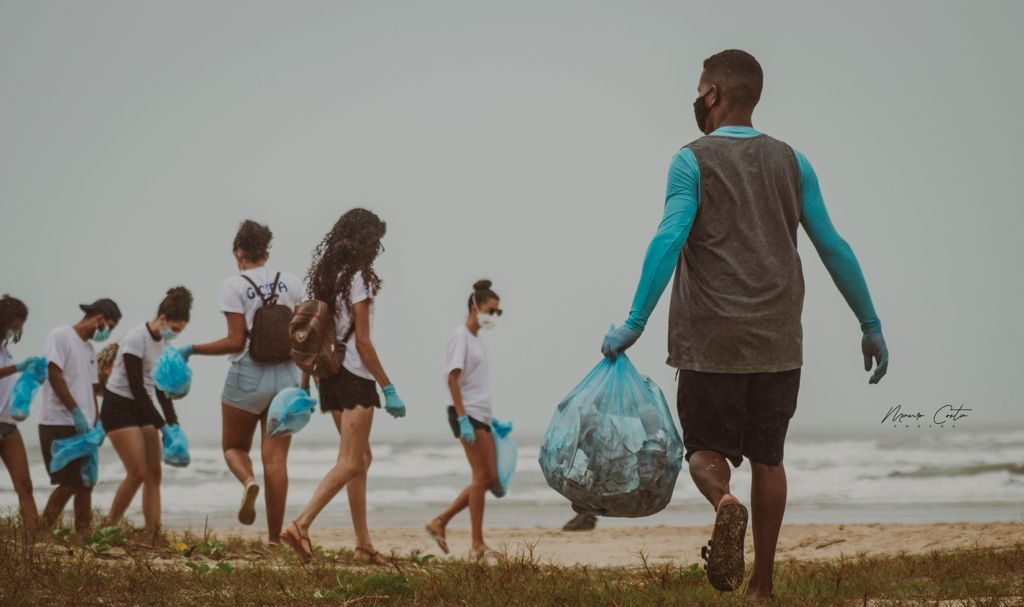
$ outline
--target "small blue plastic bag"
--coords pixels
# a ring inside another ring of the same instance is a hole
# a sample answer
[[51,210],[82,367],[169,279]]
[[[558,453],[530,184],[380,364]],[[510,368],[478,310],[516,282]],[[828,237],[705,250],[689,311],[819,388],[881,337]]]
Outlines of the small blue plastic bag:
[[10,413],[11,417],[17,421],[23,421],[29,417],[31,403],[38,389],[47,378],[47,359],[40,357],[36,357],[21,374],[16,382],[12,392]]
[[163,351],[151,373],[157,388],[165,393],[172,399],[180,399],[188,394],[191,384],[192,372],[184,358],[176,348],[168,346]]
[[179,425],[165,424],[162,428],[163,462],[169,465],[177,467],[184,467],[188,466],[190,462],[189,445],[187,437]]
[[74,460],[86,458],[81,467],[82,480],[88,486],[95,486],[98,479],[98,451],[105,438],[105,432],[101,423],[97,423],[93,428],[86,432],[66,439],[56,439],[51,446],[52,457],[49,468],[51,473],[55,473],[61,470]]
[[619,354],[614,361],[605,357],[558,405],[541,444],[539,460],[543,474],[549,485],[572,502],[573,510],[606,516],[631,517],[649,516],[662,510],[670,501],[682,463],[683,446],[660,388],[649,378],[641,375],[625,354]]
[[492,493],[499,498],[507,495],[512,477],[515,471],[518,455],[517,445],[510,435],[513,426],[511,421],[504,423],[492,418],[492,428],[496,449],[497,471],[500,488],[491,488]]
[[277,394],[272,401],[268,411],[268,435],[275,437],[296,434],[306,426],[316,406],[316,400],[312,398],[306,390],[301,388],[286,388]]

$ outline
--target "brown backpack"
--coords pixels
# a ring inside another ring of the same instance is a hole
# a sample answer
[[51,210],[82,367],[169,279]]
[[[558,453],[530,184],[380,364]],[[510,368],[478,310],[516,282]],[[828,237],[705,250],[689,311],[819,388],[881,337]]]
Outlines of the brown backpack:
[[255,290],[256,295],[260,297],[262,305],[256,310],[249,336],[250,340],[249,353],[252,360],[262,363],[278,363],[291,360],[289,326],[294,314],[292,309],[282,304],[278,304],[278,295],[277,290],[281,274],[277,272],[269,296],[264,297],[256,283],[246,275],[241,275]]
[[289,328],[291,344],[291,359],[300,369],[321,379],[325,379],[337,373],[341,369],[345,356],[346,344],[354,329],[354,322],[342,342],[336,341],[336,325],[334,315],[329,307],[325,302],[313,299],[302,303],[292,319]]
[[105,387],[116,361],[116,357],[119,350],[119,344],[115,342],[107,345],[99,352],[96,359],[97,365],[99,383],[101,387]]

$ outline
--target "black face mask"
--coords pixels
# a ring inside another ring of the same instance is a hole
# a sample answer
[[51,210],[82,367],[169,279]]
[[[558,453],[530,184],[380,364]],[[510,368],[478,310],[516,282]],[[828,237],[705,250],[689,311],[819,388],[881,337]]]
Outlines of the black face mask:
[[695,118],[698,128],[701,132],[707,134],[705,129],[709,113],[711,108],[707,107],[703,102],[704,98],[713,89],[709,89],[709,91],[703,95],[698,96],[693,105]]

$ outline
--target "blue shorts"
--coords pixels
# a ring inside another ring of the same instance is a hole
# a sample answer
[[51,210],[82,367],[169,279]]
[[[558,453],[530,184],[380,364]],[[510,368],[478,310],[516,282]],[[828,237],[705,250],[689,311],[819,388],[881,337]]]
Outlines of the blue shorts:
[[240,360],[233,363],[227,375],[222,394],[222,401],[228,405],[256,415],[262,415],[269,406],[272,400],[281,390],[300,386],[300,370],[291,362],[264,364],[253,361],[248,353]]

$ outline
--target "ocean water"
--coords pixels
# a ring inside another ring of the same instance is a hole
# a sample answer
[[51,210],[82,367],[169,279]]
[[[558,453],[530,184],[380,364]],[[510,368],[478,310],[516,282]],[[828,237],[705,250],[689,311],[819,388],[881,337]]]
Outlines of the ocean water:
[[[786,523],[813,523],[977,521],[1024,522],[1024,431],[978,432],[945,431],[881,433],[878,438],[789,438],[784,460],[790,484]],[[431,443],[404,441],[373,444],[374,458],[368,481],[368,504],[371,527],[419,527],[438,512],[469,482],[469,468],[458,442]],[[193,445],[191,466],[181,469],[165,466],[162,498],[165,524],[179,528],[238,527],[234,517],[241,491],[240,486],[228,472],[217,444]],[[574,515],[567,501],[547,486],[537,462],[538,442],[523,439],[510,493],[503,499],[487,498],[486,525],[493,527],[557,527]],[[303,444],[299,435],[289,456],[290,487],[287,516],[295,516],[309,499],[316,485],[337,457],[337,443]],[[601,526],[709,524],[714,516],[711,507],[696,490],[684,466],[670,507],[654,516],[638,519],[602,519]],[[102,449],[100,481],[94,495],[94,506],[106,509],[123,474],[122,466],[108,443]],[[318,526],[333,527],[350,525],[344,490],[318,519]],[[29,449],[37,502],[42,506],[50,487],[36,446]],[[742,500],[749,499],[750,469],[746,462],[732,473],[733,490]],[[13,510],[17,503],[8,477],[0,473],[0,510]],[[141,524],[141,494],[128,513],[132,519]],[[468,526],[468,513],[452,522],[457,526]],[[253,451],[258,476],[260,472],[258,443]],[[261,503],[257,525],[263,524]]]

